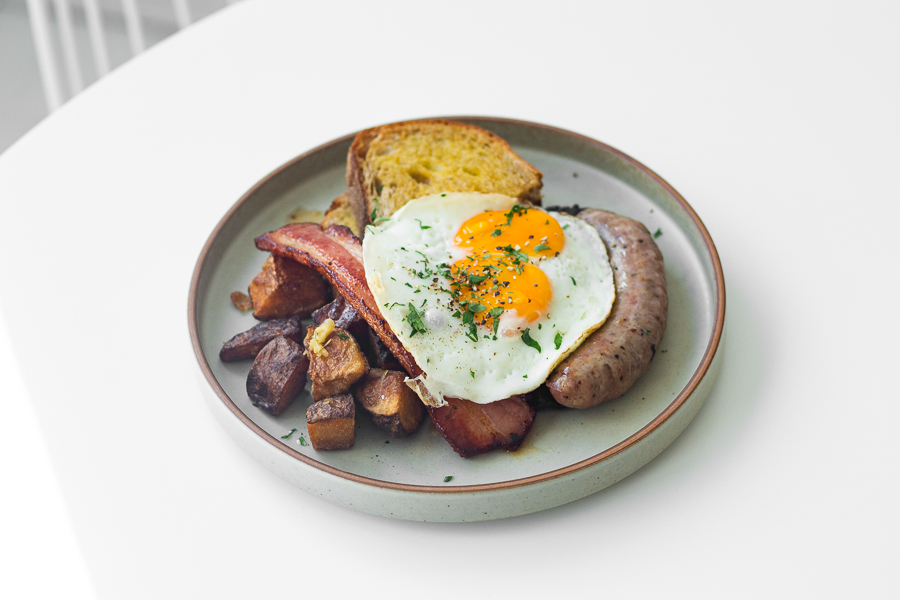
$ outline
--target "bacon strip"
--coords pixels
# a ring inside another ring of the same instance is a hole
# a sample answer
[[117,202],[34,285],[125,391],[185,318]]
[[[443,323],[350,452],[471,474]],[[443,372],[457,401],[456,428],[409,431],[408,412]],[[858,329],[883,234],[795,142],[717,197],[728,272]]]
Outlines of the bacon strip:
[[[289,225],[255,238],[257,248],[285,257],[291,258],[314,269],[334,285],[345,299],[363,318],[413,378],[419,376],[423,372],[397,338],[383,317],[366,281],[360,240],[345,226],[333,225],[324,230],[316,223],[299,223]],[[440,432],[460,456],[468,457],[498,448],[515,449],[520,445],[533,423],[535,413],[522,396],[513,397],[483,405],[459,398],[445,398],[449,405],[438,408],[428,407],[429,414]]]
[[457,453],[463,457],[468,457],[501,447],[513,450],[519,446],[529,431],[534,421],[535,411],[526,401],[526,396],[520,395],[483,405],[465,399],[445,397],[448,405],[437,408],[427,407],[434,424]]
[[381,314],[376,301],[367,284],[363,265],[361,241],[346,226],[332,225],[323,231],[320,225],[313,223],[299,223],[286,226],[255,239],[258,248],[285,257],[291,258],[314,269],[336,287],[344,298],[363,318],[396,357],[412,377],[417,377],[422,371],[394,334]]

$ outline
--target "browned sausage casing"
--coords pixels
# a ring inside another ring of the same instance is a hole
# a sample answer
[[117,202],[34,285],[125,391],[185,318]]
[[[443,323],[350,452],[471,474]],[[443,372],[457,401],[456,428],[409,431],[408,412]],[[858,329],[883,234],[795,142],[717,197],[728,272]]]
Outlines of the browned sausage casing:
[[553,371],[547,380],[547,386],[558,403],[571,408],[587,408],[623,395],[647,369],[665,331],[668,303],[663,258],[649,231],[639,222],[604,210],[586,209],[577,215],[596,229],[606,245],[613,271],[617,296],[607,321]]

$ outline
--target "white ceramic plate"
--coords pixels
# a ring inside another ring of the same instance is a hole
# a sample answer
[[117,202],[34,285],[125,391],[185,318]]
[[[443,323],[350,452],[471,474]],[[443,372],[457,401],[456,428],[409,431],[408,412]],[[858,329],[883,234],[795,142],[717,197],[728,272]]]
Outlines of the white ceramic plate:
[[307,390],[277,418],[250,404],[244,384],[251,362],[223,363],[217,357],[223,342],[256,324],[252,316],[236,310],[228,297],[232,291],[245,289],[268,256],[255,248],[253,238],[286,223],[289,215],[299,209],[323,210],[345,190],[345,161],[352,134],[310,151],[278,168],[246,193],[219,222],[198,259],[189,294],[189,327],[204,392],[215,415],[236,441],[265,466],[302,489],[355,509],[396,518],[433,521],[466,521],[502,518],[538,511],[579,499],[619,480],[646,464],[684,430],[707,396],[717,373],[724,326],[725,295],[723,274],[713,242],[697,215],[676,191],[652,171],[617,150],[581,135],[533,123],[492,118],[460,117],[504,137],[522,157],[544,173],[544,206],[576,204],[607,209],[641,221],[654,233],[665,259],[669,298],[668,328],[648,372],[622,397],[588,410],[546,410],[538,413],[533,427],[519,451],[498,451],[467,459],[459,458],[427,419],[413,436],[402,440],[391,438],[358,412],[356,446],[348,451],[316,452],[307,444],[305,412],[312,400]]

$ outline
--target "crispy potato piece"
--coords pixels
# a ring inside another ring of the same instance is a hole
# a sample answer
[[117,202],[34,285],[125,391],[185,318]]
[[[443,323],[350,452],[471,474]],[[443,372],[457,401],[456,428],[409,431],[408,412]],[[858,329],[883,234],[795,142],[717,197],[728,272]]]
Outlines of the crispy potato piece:
[[305,334],[305,330],[302,325],[299,317],[293,317],[286,319],[275,319],[257,324],[249,330],[235,336],[225,343],[220,351],[220,360],[227,362],[243,360],[253,358],[269,343],[278,336],[283,337],[297,343],[301,342]]
[[260,407],[277,416],[288,406],[303,388],[305,384],[309,361],[299,344],[280,336],[274,339],[259,352],[251,367],[247,380],[247,392],[253,404]]
[[371,328],[367,328],[365,335],[361,341],[361,345],[363,346],[370,365],[380,369],[398,371],[403,371],[403,367],[394,355]]
[[355,339],[345,330],[338,328],[332,330],[325,341],[321,342],[324,346],[323,351],[317,353],[311,349],[317,346],[314,342],[316,327],[309,326],[303,343],[310,361],[309,376],[311,383],[311,392],[314,399],[319,400],[347,392],[351,386],[368,372],[369,366],[367,361]]
[[314,311],[330,301],[330,293],[327,283],[313,269],[288,258],[270,255],[259,273],[248,286],[254,309],[253,316],[261,320],[267,320],[296,316],[307,317]]
[[246,312],[252,310],[253,307],[252,300],[248,295],[240,291],[235,291],[230,294],[230,298],[234,306],[242,312]]
[[355,338],[365,333],[369,328],[365,321],[353,307],[340,295],[336,295],[335,299],[330,303],[318,309],[312,313],[312,317],[316,324],[319,325],[329,318],[333,320],[336,327],[349,331]]
[[356,398],[364,410],[371,415],[376,425],[394,437],[404,437],[416,431],[424,417],[425,409],[417,394],[404,383],[405,373],[398,371],[391,371],[373,368],[356,386]]
[[315,402],[307,410],[307,426],[310,440],[314,449],[319,450],[347,449],[353,446],[355,439],[355,406],[353,398],[350,394],[342,394]]
[[335,300],[312,313],[313,320],[320,325],[325,319],[330,318],[335,322],[335,326],[351,333],[358,342],[370,365],[383,369],[403,370],[399,362],[359,314],[342,296],[336,295]]
[[550,409],[564,409],[565,407],[557,402],[545,384],[539,387],[528,394],[526,402],[536,411],[540,411]]
[[325,213],[321,222],[323,230],[334,224],[347,226],[358,238],[360,234],[351,204],[349,194],[345,193],[335,199]]

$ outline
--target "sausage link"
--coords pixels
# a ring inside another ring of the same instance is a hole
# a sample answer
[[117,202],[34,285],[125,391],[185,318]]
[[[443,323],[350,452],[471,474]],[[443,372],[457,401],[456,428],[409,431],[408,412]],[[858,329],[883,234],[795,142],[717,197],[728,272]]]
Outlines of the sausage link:
[[556,400],[565,407],[588,408],[622,395],[647,370],[666,328],[668,303],[663,258],[651,234],[640,222],[604,210],[586,209],[577,215],[596,229],[606,245],[613,271],[617,296],[610,313],[605,323],[551,373],[547,380],[547,386]]

